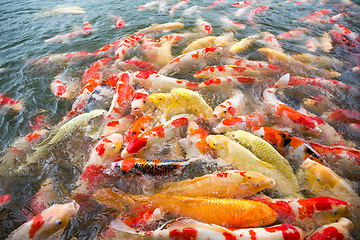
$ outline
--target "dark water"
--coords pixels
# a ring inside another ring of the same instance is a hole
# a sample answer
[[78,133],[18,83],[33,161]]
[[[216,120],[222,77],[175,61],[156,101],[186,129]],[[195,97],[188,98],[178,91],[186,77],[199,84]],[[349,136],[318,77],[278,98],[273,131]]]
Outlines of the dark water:
[[[181,17],[184,9],[176,11],[173,17],[168,14],[161,14],[156,10],[137,11],[136,8],[148,2],[144,0],[137,1],[125,0],[104,0],[43,1],[39,0],[27,1],[22,0],[14,1],[8,1],[2,0],[0,4],[0,67],[5,69],[0,75],[0,93],[5,93],[9,96],[24,103],[24,110],[17,114],[0,114],[0,150],[4,149],[10,145],[16,137],[25,135],[32,131],[29,127],[29,120],[40,111],[46,111],[50,123],[56,124],[71,107],[72,100],[60,100],[52,95],[49,86],[55,76],[62,72],[80,75],[79,71],[83,70],[96,60],[91,58],[85,61],[68,66],[57,72],[43,73],[37,71],[25,63],[27,59],[36,59],[47,55],[78,51],[84,51],[93,52],[101,47],[122,37],[131,35],[138,30],[149,26],[154,23],[164,23],[181,19],[185,26],[186,31],[192,31],[195,26],[196,16],[185,18]],[[214,35],[218,36],[225,32],[221,27],[218,18],[222,15],[227,15],[231,19],[246,25],[246,29],[235,31],[235,38],[240,39],[266,30],[276,35],[305,25],[295,25],[293,21],[320,9],[327,8],[335,9],[333,15],[341,11],[341,1],[334,0],[320,6],[316,0],[310,4],[296,5],[279,0],[265,1],[254,6],[270,5],[270,10],[256,18],[257,27],[251,26],[247,21],[246,16],[235,17],[234,12],[239,9],[229,6],[236,1],[229,0],[228,3],[214,9],[204,11],[200,13],[203,19],[211,23]],[[43,41],[54,36],[74,31],[75,27],[81,27],[84,20],[90,22],[95,30],[90,35],[73,40],[66,44],[48,44]],[[37,17],[36,14],[57,8],[71,6],[78,6],[83,8],[87,13],[79,15],[70,15],[60,14],[47,17]],[[36,192],[39,186],[36,180],[33,185],[21,180],[13,184],[19,201]],[[292,54],[306,51],[302,42],[296,41],[282,41],[281,44],[286,53]],[[360,15],[355,15],[339,22],[354,32],[360,33]],[[359,85],[360,76],[350,72],[348,68],[340,70],[343,74],[339,80],[349,84]],[[114,29],[110,14],[121,16],[129,26],[121,29]],[[310,34],[317,37],[328,31],[332,26],[311,26]],[[4,236],[23,222],[19,221],[14,223],[7,221],[7,227],[0,231],[0,239]],[[351,98],[345,107],[356,110],[360,110],[359,104],[360,100]],[[77,236],[79,239],[87,239],[95,236],[98,229],[96,228]],[[212,1],[194,1],[188,3],[187,8],[195,5],[208,6]],[[336,51],[328,55],[341,59],[347,59],[347,55],[340,51]],[[248,55],[253,58],[259,55],[254,47],[254,52],[249,51]],[[348,8],[344,9],[353,12],[359,12],[359,9]],[[357,141],[356,137],[348,133],[348,138]],[[167,1],[170,7],[174,5],[176,1]],[[90,220],[96,222],[96,216]],[[9,185],[3,188],[9,189]]]

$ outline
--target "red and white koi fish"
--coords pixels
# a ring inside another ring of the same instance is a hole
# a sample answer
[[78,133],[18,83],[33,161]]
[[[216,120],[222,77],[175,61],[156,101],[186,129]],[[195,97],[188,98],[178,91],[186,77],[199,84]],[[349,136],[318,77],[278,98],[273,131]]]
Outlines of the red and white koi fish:
[[127,53],[132,49],[144,38],[145,34],[137,34],[132,36],[131,36],[122,41],[118,46],[115,51],[115,57],[117,62],[121,61],[125,58]]
[[147,4],[141,6],[137,8],[138,11],[147,10],[154,9],[162,2],[158,0],[154,1],[153,1],[146,3]]
[[4,94],[0,94],[0,112],[2,112],[6,111],[10,113],[18,113],[22,111],[23,110],[23,106],[21,102],[17,100],[17,101],[9,97],[8,97]]
[[319,47],[319,40],[318,42],[317,38],[313,37],[311,38],[309,38],[306,42],[305,44],[308,51],[312,52],[316,52],[317,50],[318,45]]
[[142,133],[148,130],[153,127],[153,124],[152,119],[150,115],[143,115],[134,122],[128,129],[128,131],[125,137],[126,141],[129,142],[130,142],[136,138]]
[[344,26],[339,24],[334,24],[332,31],[340,32],[340,33],[344,34],[349,37],[351,38],[351,40],[355,41],[359,43],[360,43],[360,38],[358,34],[350,30]]
[[341,0],[342,4],[346,5],[344,6],[352,7],[358,9],[360,9],[360,6],[359,6],[355,4],[350,0]]
[[84,59],[90,56],[92,54],[88,52],[69,52],[71,53],[55,54],[51,54],[48,56],[38,59],[29,61],[29,63],[34,64],[39,67],[47,66],[57,64],[68,64],[76,62]]
[[349,178],[353,178],[358,179],[356,172],[360,170],[360,151],[354,148],[342,146],[332,146],[317,144],[319,143],[309,142],[312,148],[314,148],[322,157],[328,164],[331,168],[333,170],[337,172],[342,175],[346,176]]
[[201,88],[212,89],[220,89],[218,88],[225,89],[230,89],[234,87],[235,86],[241,86],[244,84],[252,83],[258,80],[254,77],[217,77],[205,81],[199,84],[200,89]]
[[239,9],[233,14],[237,17],[244,16],[248,11],[250,8],[251,7],[243,7]]
[[102,134],[101,137],[106,137],[114,133],[125,134],[126,132],[129,128],[135,121],[135,117],[132,115],[130,114],[118,120],[114,120],[107,122],[105,126]]
[[60,237],[63,231],[67,226],[70,220],[72,220],[78,212],[79,206],[75,201],[70,203],[62,204],[55,204],[50,207],[39,214],[29,221],[25,223],[11,233],[7,238],[8,240],[27,239],[49,239],[52,237],[56,236]]
[[357,73],[355,74],[360,74],[360,65],[355,66],[353,69],[352,67],[352,72]]
[[256,114],[251,114],[242,116],[232,117],[223,119],[213,130],[216,133],[229,132],[239,130],[245,130],[247,131],[256,126],[261,126],[265,124],[265,117],[266,116],[261,113],[254,113]]
[[4,195],[0,195],[0,209],[3,205],[4,206],[10,202],[11,198],[11,194],[8,194]]
[[360,45],[358,41],[356,40],[354,40],[346,34],[340,33],[342,32],[332,31],[331,34],[332,40],[333,38],[334,43],[340,46],[349,53],[359,54],[360,52]]
[[283,50],[279,42],[277,41],[276,36],[269,32],[262,32],[260,33],[261,39],[258,39],[257,42],[259,42],[265,45],[266,47],[274,49],[280,52],[283,52]]
[[151,150],[151,148],[154,144],[158,144],[157,145],[169,140],[171,138],[178,135],[180,128],[188,125],[189,119],[193,118],[193,116],[185,114],[181,114],[183,115],[178,115],[172,118],[168,121],[163,124],[157,126],[141,134],[136,138],[131,141],[121,153],[121,157],[124,159],[130,158],[139,157],[143,156],[147,151]]
[[222,61],[226,64],[234,65],[251,69],[255,71],[262,72],[260,73],[265,75],[270,74],[274,74],[279,73],[279,68],[274,65],[268,63],[264,61],[260,61],[248,60],[244,58],[239,59],[237,58],[226,58]]
[[90,23],[86,23],[84,27],[81,31],[77,31],[70,33],[65,34],[56,36],[45,40],[45,43],[67,43],[72,39],[82,36],[90,34],[92,30],[92,26]]
[[196,21],[196,24],[199,31],[206,35],[210,35],[212,32],[212,28],[210,23],[204,20],[200,17],[198,17]]
[[189,164],[189,161],[169,160],[161,159],[163,160],[148,160],[140,158],[128,158],[112,163],[112,168],[114,172],[120,174],[124,176],[139,176],[143,175],[160,176],[166,176],[171,174],[178,175],[181,173],[181,169],[185,166]]
[[95,57],[101,58],[102,57],[111,57],[115,55],[115,52],[118,47],[122,42],[124,40],[117,40],[117,41],[110,43],[95,51],[92,56]]
[[193,6],[185,10],[184,10],[182,15],[187,18],[193,18],[193,16],[199,15],[201,10],[202,10],[202,7],[200,7],[196,5],[194,6]]
[[233,92],[233,96],[229,99],[220,104],[216,107],[215,108],[213,112],[213,117],[216,118],[226,118],[238,116],[243,115],[246,109],[245,101],[245,97],[243,93],[239,90],[237,90]]
[[115,27],[116,29],[120,29],[126,26],[125,21],[123,20],[124,19],[118,16],[112,15],[112,17],[114,20]]
[[179,2],[172,7],[169,12],[169,13],[171,17],[174,13],[174,11],[175,11],[187,5],[187,4],[189,0],[183,0]]
[[260,38],[260,34],[255,34],[257,35],[254,35],[244,38],[240,41],[236,43],[231,46],[230,51],[231,52],[235,54],[235,53],[239,53],[249,48],[251,45],[253,43],[258,39]]
[[259,72],[258,72],[246,67],[241,67],[233,65],[219,65],[215,66],[211,66],[200,70],[196,72],[193,76],[196,78],[207,78],[222,77],[226,77],[247,76],[259,76]]
[[130,102],[134,94],[134,92],[133,88],[130,83],[130,79],[131,77],[129,73],[123,72],[118,76],[118,80],[116,84],[114,96],[107,114],[103,117],[106,119],[116,120],[121,118],[125,116],[128,112],[130,108]]
[[217,0],[215,1],[209,5],[204,8],[207,9],[212,9],[217,7],[223,4],[223,3],[227,3],[227,0]]
[[329,21],[330,23],[334,23],[340,21],[344,18],[348,16],[350,16],[355,13],[351,12],[342,12],[344,13],[340,13],[335,15],[331,17],[330,17]]
[[305,36],[305,33],[309,31],[311,29],[305,28],[296,28],[298,29],[291,30],[287,32],[279,34],[277,37],[277,39],[281,40],[286,39],[299,39]]
[[237,2],[232,4],[231,6],[236,7],[245,7],[249,6],[255,2],[257,1],[253,1],[249,0],[250,1],[243,1]]
[[295,1],[294,5],[298,5],[309,4],[310,2],[310,0],[300,0],[296,2]]
[[197,90],[199,88],[199,84],[198,83],[190,82],[186,80],[182,80],[175,78],[170,77],[163,75],[157,73],[152,71],[141,71],[136,73],[135,73],[133,77],[133,81],[138,84],[142,87],[149,90],[153,92],[165,92],[169,91],[174,88],[185,88],[193,90]]
[[181,55],[177,57],[162,68],[159,72],[159,74],[164,75],[172,75],[178,72],[186,73],[191,71],[195,68],[200,69],[206,66],[210,62],[215,60],[219,58],[224,51],[224,49],[220,47],[207,47],[209,48],[204,48],[192,51]]
[[232,30],[232,31],[236,30],[245,29],[246,26],[245,25],[235,21],[230,20],[227,16],[223,16],[219,19],[222,25],[222,28],[226,30]]
[[256,197],[251,199],[254,200],[259,201],[267,205],[273,209],[278,213],[279,220],[287,222],[295,225],[303,229],[310,230],[332,222],[336,221],[342,217],[347,217],[351,215],[353,211],[354,206],[349,202],[329,197],[319,197],[304,199],[292,199],[288,200],[278,199],[272,199],[264,195],[267,197],[263,198]]
[[180,22],[168,22],[170,23],[158,24],[154,24],[149,27],[142,29],[137,32],[137,34],[153,34],[158,33],[171,31],[176,29],[183,28],[184,26],[184,24]]
[[70,82],[66,79],[65,79],[61,74],[56,76],[50,85],[51,92],[56,96],[57,96],[60,98],[64,98],[68,99],[70,98],[74,98],[78,91],[78,83],[74,82]]
[[103,72],[109,67],[110,67],[113,62],[114,61],[110,58],[103,58],[93,63],[87,68],[82,76],[82,82],[83,84],[87,84],[93,82],[101,83],[103,80]]
[[117,63],[121,70],[126,71],[133,71],[131,72],[140,71],[157,71],[158,69],[158,68],[155,64],[151,62],[147,62],[139,59],[134,59],[136,60],[129,60],[118,62]]
[[290,224],[285,224],[262,228],[248,228],[232,230],[213,224],[208,224],[197,221],[191,218],[179,218],[166,223],[158,229],[146,233],[144,238],[149,239],[188,239],[226,240],[230,239],[237,240],[243,240],[247,239],[260,240],[270,239],[277,240],[302,240],[306,237],[301,229]]
[[333,123],[360,123],[360,112],[353,110],[344,109],[336,107],[327,112],[323,113],[320,117],[330,124]]
[[267,5],[263,5],[265,6],[261,6],[252,10],[249,14],[247,14],[248,21],[252,24],[254,24],[254,18],[258,16],[258,14],[261,14],[265,12],[269,9],[269,6]]
[[322,17],[328,16],[332,11],[331,9],[323,9],[319,10],[308,15],[297,20],[295,20],[295,22],[299,21],[303,21],[308,20],[318,19]]
[[319,240],[323,239],[342,240],[349,240],[353,239],[351,232],[353,229],[354,225],[349,219],[345,218],[340,218],[337,222],[329,224],[327,224],[317,229],[307,238],[305,239],[310,240]]
[[152,103],[151,102],[149,99],[149,94],[146,90],[142,89],[139,89],[135,91],[132,99],[130,104],[131,106],[131,111],[133,115],[142,115],[151,108]]
[[[175,33],[171,34],[165,35],[155,40],[154,43],[162,45],[163,44],[167,42],[177,43],[182,40],[186,38],[188,38],[187,34],[176,34]],[[189,36],[191,36],[190,34]]]

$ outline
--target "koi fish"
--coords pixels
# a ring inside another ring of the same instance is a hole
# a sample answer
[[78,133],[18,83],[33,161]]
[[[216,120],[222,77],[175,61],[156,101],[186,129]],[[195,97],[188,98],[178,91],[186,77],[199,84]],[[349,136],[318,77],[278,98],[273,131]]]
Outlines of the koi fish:
[[163,75],[157,73],[152,71],[142,71],[134,73],[133,77],[133,81],[138,84],[142,87],[151,91],[152,92],[166,92],[171,90],[175,88],[186,88],[191,90],[195,90],[199,89],[199,84],[197,83],[170,77]]
[[204,37],[196,40],[189,44],[182,52],[184,54],[185,54],[192,51],[207,47],[213,47],[215,46],[214,41],[218,38],[215,36],[207,36],[209,37]]
[[118,16],[112,15],[113,20],[114,18],[115,29],[120,29],[126,26],[125,21],[123,20],[124,19]]
[[306,44],[306,47],[308,51],[313,52],[317,51],[317,47],[319,46],[319,42],[318,42],[317,38],[313,38],[315,37],[308,39],[305,44]]
[[220,47],[207,47],[209,48],[204,48],[188,52],[177,57],[162,68],[159,72],[159,74],[164,75],[172,75],[179,72],[188,72],[194,69],[200,69],[204,67],[209,63],[219,58],[222,53],[223,53],[224,49]]
[[143,89],[139,89],[135,91],[130,103],[131,109],[132,114],[137,115],[143,115],[146,111],[150,109],[151,105],[151,103],[149,99],[149,95],[148,92]]
[[235,90],[237,91],[234,91],[233,96],[229,99],[220,104],[216,107],[215,108],[212,114],[215,118],[226,118],[238,116],[242,115],[245,112],[246,108],[245,101],[245,97],[243,93],[239,90]]
[[158,68],[155,64],[151,62],[148,62],[138,59],[134,60],[129,60],[118,62],[117,63],[118,67],[119,67],[124,71],[133,71],[131,72],[140,71],[157,71],[158,69]]
[[281,65],[282,68],[286,68],[288,71],[292,72],[296,75],[308,77],[310,75],[316,75],[320,77],[327,78],[333,78],[338,77],[341,75],[339,72],[320,69],[308,65],[296,60],[290,56],[286,54],[280,52],[273,49],[267,48],[259,48],[258,51],[268,57],[271,64],[277,65]]
[[359,54],[360,52],[360,48],[357,42],[352,39],[347,35],[340,32],[334,31],[332,31],[330,35],[335,44],[339,45],[345,50],[350,53]]
[[354,213],[350,216],[350,220],[354,222],[355,230],[356,232],[359,227],[359,219],[360,199],[358,195],[346,181],[329,168],[313,161],[308,159],[301,165],[305,172],[306,179],[311,186],[311,191],[317,195],[322,196],[328,196],[332,197],[346,201],[350,203],[354,206]]
[[251,7],[244,7],[239,9],[233,14],[237,17],[238,17],[242,16],[246,14],[250,8]]
[[241,130],[236,130],[238,131],[229,132],[224,135],[240,144],[251,151],[254,155],[262,161],[270,164],[274,166],[293,186],[297,186],[298,184],[292,168],[288,161],[282,156],[267,142],[261,138],[254,135],[252,133]]
[[258,72],[246,67],[241,67],[233,65],[217,65],[215,66],[211,66],[200,70],[196,72],[193,76],[196,78],[212,78],[217,77],[246,76],[259,76],[259,72]]
[[220,47],[222,47],[226,49],[230,49],[230,48],[234,43],[235,45],[236,40],[234,38],[234,34],[233,32],[229,32],[229,33],[222,34],[222,35],[217,37],[214,41],[215,46]]
[[130,84],[130,74],[125,72],[124,72],[118,76],[118,80],[116,85],[113,99],[111,103],[111,105],[107,113],[104,117],[104,118],[108,119],[115,120],[119,119],[125,116],[129,110],[131,100],[134,95],[134,91],[131,85]]
[[342,4],[346,5],[344,6],[352,7],[358,9],[360,9],[360,6],[359,6],[355,4],[350,0],[341,0]]
[[354,124],[349,124],[349,128],[358,133],[360,133],[360,124],[352,123]]
[[302,198],[300,192],[299,186],[290,182],[287,178],[282,175],[274,166],[268,163],[264,162],[260,160],[249,150],[236,142],[225,136],[221,135],[210,135],[207,137],[207,141],[210,147],[214,149],[220,158],[230,164],[233,164],[238,170],[243,171],[256,171],[265,175],[275,180],[276,186],[272,189],[276,192],[281,195]]
[[129,195],[122,192],[121,191],[115,192],[109,189],[100,189],[93,195],[96,200],[110,208],[114,208],[121,211],[125,207],[134,208],[147,205],[156,208],[160,208],[161,211],[167,212],[184,217],[190,217],[198,221],[201,221],[205,223],[221,225],[229,228],[250,227],[256,227],[273,223],[276,220],[277,216],[276,212],[264,204],[262,203],[249,200],[231,199],[226,198],[202,197],[193,198],[185,196],[165,194],[158,194],[149,196],[141,195]]
[[279,34],[277,37],[277,39],[281,40],[288,39],[299,39],[305,36],[305,33],[309,31],[311,29],[305,28],[296,28],[298,29],[291,30],[287,32]]
[[239,53],[245,50],[251,46],[251,44],[255,42],[256,40],[260,38],[260,35],[258,34],[244,38],[240,41],[231,46],[230,51],[230,52],[235,53],[233,54]]
[[352,239],[351,232],[354,226],[354,225],[351,221],[346,218],[340,218],[337,222],[329,224],[327,224],[315,230],[307,239],[310,240],[316,240],[329,238],[327,239],[341,240],[339,239],[346,240],[350,240]]
[[176,115],[184,113],[188,113],[193,114],[196,116],[202,116],[205,118],[211,118],[213,110],[212,109],[198,92],[193,91],[183,88],[174,88],[168,93],[159,93],[153,94],[149,96],[150,101],[157,105],[160,109],[164,111],[166,119],[167,117]]
[[53,10],[40,13],[37,13],[36,16],[39,17],[47,17],[58,14],[67,14],[71,15],[84,14],[85,12],[81,7],[77,7],[73,6],[75,7],[70,7],[58,8]]
[[164,66],[173,60],[174,58],[172,55],[172,51],[171,51],[173,43],[172,41],[169,41],[164,43],[158,48],[156,60],[155,61],[158,66]]
[[269,9],[269,6],[267,5],[263,5],[265,6],[261,6],[252,10],[248,15],[247,13],[248,22],[251,22],[249,23],[254,24],[254,18],[258,16],[258,14],[262,14],[263,13]]
[[227,0],[217,0],[215,1],[209,5],[204,8],[206,9],[212,9],[219,6],[224,3],[227,3]]
[[223,16],[219,19],[222,26],[222,28],[226,30],[233,30],[231,31],[245,29],[246,26],[245,25],[235,21],[230,20],[227,16]]
[[161,1],[155,0],[157,1],[153,1],[146,3],[147,4],[141,6],[137,8],[138,11],[147,10],[154,9],[154,7],[155,7],[161,3]]
[[178,182],[170,182],[161,186],[159,192],[167,194],[173,194],[194,197],[202,196],[209,197],[236,198],[245,198],[250,196],[265,189],[275,187],[276,184],[274,180],[260,173],[252,171],[244,171],[230,170],[225,172],[221,172],[216,174],[210,174],[192,179],[189,179]]
[[91,55],[94,57],[99,57],[97,58],[106,57],[112,57],[115,53],[116,50],[123,41],[124,40],[117,40],[117,41],[109,43],[97,50]]
[[353,110],[349,110],[336,107],[337,108],[332,108],[331,110],[324,113],[320,116],[323,119],[327,122],[331,124],[332,123],[360,123],[360,112]]
[[153,34],[161,32],[166,32],[181,28],[184,28],[184,24],[180,22],[168,22],[170,23],[158,24],[154,24],[147,28],[142,29],[137,32],[137,34]]
[[166,223],[161,227],[153,231],[151,231],[145,234],[144,239],[197,239],[220,240],[232,239],[236,240],[249,239],[263,240],[267,239],[286,240],[302,240],[306,237],[301,229],[290,224],[277,225],[269,227],[259,228],[249,228],[233,230],[230,230],[214,224],[208,224],[189,218],[179,218]]
[[259,42],[265,45],[265,47],[270,48],[271,48],[280,52],[283,52],[283,50],[279,42],[277,41],[276,36],[269,32],[262,32],[260,33],[261,39],[257,40],[257,42]]
[[140,157],[144,155],[147,151],[151,150],[151,147],[155,144],[159,145],[164,142],[177,135],[181,127],[188,125],[188,121],[193,117],[184,113],[183,115],[178,115],[172,118],[168,121],[153,128],[141,134],[136,138],[131,141],[121,153],[121,157],[124,159],[129,158]]
[[272,199],[268,197],[263,198],[255,197],[256,198],[249,198],[253,200],[259,201],[267,205],[273,209],[278,213],[279,220],[296,225],[302,229],[310,230],[320,226],[334,222],[338,220],[343,217],[347,217],[351,215],[353,211],[353,207],[351,203],[342,200],[329,197],[319,197],[304,199],[292,199],[288,200],[278,199]]
[[241,86],[244,84],[252,83],[258,80],[254,77],[217,77],[205,81],[199,84],[200,89],[201,88],[212,89],[231,89],[236,86]]
[[115,120],[107,122],[105,126],[102,134],[101,137],[106,137],[114,133],[124,134],[122,135],[124,135],[129,128],[135,121],[135,120],[134,116],[130,115],[128,115],[118,120]]
[[306,16],[294,21],[294,22],[301,21],[316,19],[329,15],[332,11],[331,9],[321,9]]
[[57,96],[60,98],[66,98],[66,99],[70,98],[74,98],[78,91],[78,84],[74,82],[70,82],[66,79],[65,78],[64,80],[62,75],[57,75],[54,79],[50,85],[51,92],[56,96]]
[[121,160],[113,163],[112,168],[116,174],[117,173],[123,176],[149,175],[154,176],[167,176],[171,174],[178,175],[181,173],[181,169],[190,163],[188,161],[168,160],[148,160],[140,158],[126,158],[128,159]]
[[56,36],[48,39],[43,42],[47,43],[67,43],[72,39],[90,34],[92,30],[92,26],[90,23],[86,23],[84,27],[81,31],[77,31],[70,33],[65,34]]
[[342,25],[338,24],[334,24],[332,31],[340,32],[340,33],[344,34],[350,38],[354,41],[360,43],[360,39],[358,34],[354,32]]
[[239,67],[243,67],[251,69],[254,71],[261,72],[259,75],[268,75],[275,74],[279,72],[279,69],[275,66],[264,61],[260,61],[248,60],[244,58],[239,58],[241,59],[235,58],[227,58],[222,61],[226,63],[227,64],[234,65]]
[[4,94],[0,94],[0,108],[1,112],[6,111],[7,111],[10,113],[15,112],[13,113],[18,113],[22,111],[23,110],[23,106],[21,102],[19,101],[17,101],[9,97],[8,97]]
[[174,11],[175,11],[187,5],[187,4],[189,0],[183,0],[179,2],[172,7],[169,12],[169,13],[171,17],[174,13]]
[[147,130],[149,130],[150,127],[152,127],[152,119],[150,115],[143,115],[134,122],[128,129],[128,131],[125,138],[127,142],[131,142],[134,139],[138,137],[138,135],[139,135]]
[[50,207],[39,214],[29,221],[25,223],[11,233],[7,238],[8,240],[23,239],[48,239],[54,236],[60,236],[65,228],[66,228],[70,220],[72,220],[78,212],[79,206],[75,201],[70,203],[62,204],[55,204]]
[[126,56],[126,54],[138,44],[144,38],[145,34],[139,34],[141,33],[134,35],[127,38],[121,42],[118,46],[115,51],[115,57],[117,62],[119,62],[123,60]]
[[326,56],[319,56],[308,53],[304,53],[300,54],[297,54],[291,55],[291,57],[306,64],[308,64],[317,68],[334,69],[343,67],[346,64],[342,61],[338,60],[338,59]]
[[321,155],[307,142],[303,139],[289,132],[278,130],[268,127],[253,127],[251,130],[252,133],[257,136],[262,138],[270,144],[283,156],[287,159],[294,168],[296,168],[302,164],[307,158],[309,158],[323,165],[325,161],[323,160]]
[[228,132],[232,131],[241,130],[248,130],[256,126],[261,126],[265,124],[266,118],[264,114],[256,112],[257,113],[241,116],[232,117],[223,119],[213,130],[216,133]]
[[355,13],[351,12],[342,12],[344,13],[340,13],[335,15],[331,17],[330,17],[329,21],[330,23],[334,23],[340,21],[345,18],[345,17],[350,16]]
[[5,194],[7,195],[0,195],[0,207],[4,206],[9,203],[11,199],[11,195],[9,194]]
[[71,53],[55,54],[51,54],[48,56],[38,59],[29,61],[29,63],[33,64],[38,67],[42,67],[57,64],[68,64],[76,62],[84,59],[90,56],[92,54],[88,52],[69,52]]
[[357,73],[355,74],[360,74],[360,65],[355,66],[353,69],[352,67],[352,72]]
[[355,172],[360,171],[360,151],[354,148],[347,147],[343,146],[330,146],[318,144],[319,143],[310,142],[309,143],[326,161],[333,171],[338,172],[338,173],[346,176],[349,178],[359,178]]
[[236,2],[231,5],[231,6],[236,7],[245,7],[249,6],[255,2],[256,1],[239,1],[241,2]]
[[198,30],[202,33],[206,35],[210,35],[212,32],[212,28],[210,23],[204,20],[199,16],[196,20],[196,23]]
[[82,83],[85,84],[91,83],[93,82],[100,83],[104,80],[104,76],[103,72],[105,72],[110,66],[113,62],[114,61],[110,58],[105,58],[98,60],[91,64],[85,71],[82,76]]

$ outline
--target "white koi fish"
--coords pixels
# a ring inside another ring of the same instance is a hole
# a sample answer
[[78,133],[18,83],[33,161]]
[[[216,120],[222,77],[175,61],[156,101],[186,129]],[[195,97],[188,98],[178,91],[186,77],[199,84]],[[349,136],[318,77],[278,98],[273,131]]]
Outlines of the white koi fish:
[[77,31],[70,33],[65,34],[56,36],[45,40],[45,43],[67,43],[72,39],[90,34],[92,30],[92,26],[90,23],[86,23],[84,27],[81,31]]
[[214,118],[225,118],[239,116],[245,113],[246,108],[245,101],[245,97],[243,93],[239,90],[235,90],[237,91],[234,91],[233,96],[229,99],[220,104],[214,109],[213,114]]

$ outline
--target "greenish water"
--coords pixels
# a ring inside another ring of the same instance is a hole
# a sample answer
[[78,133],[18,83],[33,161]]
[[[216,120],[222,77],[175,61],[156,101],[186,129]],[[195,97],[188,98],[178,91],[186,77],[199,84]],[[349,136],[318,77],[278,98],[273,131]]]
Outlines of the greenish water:
[[[92,0],[82,1],[78,0],[50,1],[32,0],[4,1],[0,2],[0,67],[5,69],[0,75],[0,93],[5,93],[9,96],[24,103],[24,110],[17,114],[0,114],[0,150],[7,148],[19,136],[24,136],[32,131],[29,127],[29,120],[40,111],[46,112],[50,123],[55,125],[71,108],[72,100],[60,100],[52,95],[49,86],[55,76],[59,73],[65,72],[81,76],[81,70],[85,70],[96,58],[90,58],[82,62],[70,65],[57,72],[42,73],[33,69],[26,61],[43,57],[47,55],[78,51],[92,52],[107,44],[125,36],[129,36],[138,30],[149,26],[154,23],[163,23],[179,20],[185,24],[185,31],[194,31],[196,16],[184,18],[182,14],[184,9],[178,10],[172,17],[167,13],[161,14],[156,10],[137,11],[137,7],[146,4],[146,0],[135,1],[127,0],[108,0],[98,1]],[[217,8],[200,12],[201,17],[213,26],[213,35],[218,36],[225,32],[221,27],[219,17],[226,14],[231,19],[246,25],[246,29],[235,31],[235,38],[240,39],[264,31],[270,32],[276,35],[305,25],[295,25],[293,21],[320,9],[329,8],[339,13],[341,1],[330,1],[326,4],[321,6],[314,0],[311,4],[297,5],[278,0],[264,1],[255,6],[270,5],[270,10],[256,18],[257,27],[248,24],[246,16],[237,17],[233,16],[237,9],[230,6],[234,1],[230,1]],[[1,184],[0,193],[8,193],[10,187],[15,196],[13,200],[19,207],[13,211],[13,220],[8,215],[4,221],[6,225],[0,232],[0,240],[25,220],[19,216],[20,203],[36,192],[39,186],[39,182],[25,179],[21,179],[11,185]],[[84,20],[92,23],[94,31],[90,35],[73,40],[66,44],[48,44],[43,41],[54,36],[71,32],[77,27],[81,27]],[[103,225],[99,223],[103,215],[97,215],[95,210],[94,214],[87,216],[91,227],[86,231],[83,223],[77,218],[73,224],[73,231],[78,239],[92,239]],[[52,10],[57,7],[80,6],[87,12],[80,15],[70,15],[60,14],[47,17],[36,17],[37,13]],[[282,46],[286,53],[298,53],[307,51],[299,41],[280,41]],[[360,76],[350,72],[348,68],[341,71],[342,75],[339,80],[352,85],[359,85]],[[357,33],[360,33],[359,15],[355,15],[339,22]],[[348,102],[342,107],[360,111],[360,100],[347,96],[342,96]],[[114,29],[110,14],[121,16],[128,25],[121,29]],[[320,26],[313,26],[310,35],[318,37],[332,27]],[[187,8],[195,5],[202,6],[208,6],[212,1],[193,1],[188,2]],[[345,53],[336,50],[328,55],[341,59],[348,59]],[[358,136],[344,129],[347,138],[359,143]],[[255,49],[261,45],[251,48],[253,52],[247,51],[249,58],[255,58],[259,56]],[[177,2],[168,0],[169,8]],[[74,171],[70,166],[63,171]],[[71,233],[67,232],[66,238],[71,239]],[[360,12],[356,9],[347,9],[352,12]],[[71,178],[66,180],[71,183]]]

